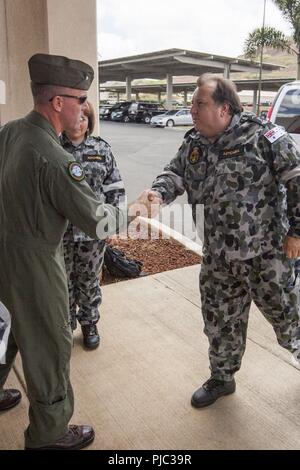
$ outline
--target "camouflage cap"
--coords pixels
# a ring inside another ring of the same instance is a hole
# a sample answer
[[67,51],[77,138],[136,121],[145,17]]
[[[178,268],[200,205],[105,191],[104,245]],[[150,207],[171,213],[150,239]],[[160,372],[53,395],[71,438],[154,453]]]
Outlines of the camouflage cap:
[[87,90],[89,89],[94,77],[94,72],[92,67],[82,61],[66,58],[68,57],[46,54],[35,54],[29,59],[28,64],[31,81],[37,84],[53,85],[83,90]]

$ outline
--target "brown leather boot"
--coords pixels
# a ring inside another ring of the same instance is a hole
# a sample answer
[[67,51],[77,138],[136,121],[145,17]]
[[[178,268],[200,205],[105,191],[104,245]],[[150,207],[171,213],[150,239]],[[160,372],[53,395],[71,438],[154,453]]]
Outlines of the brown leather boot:
[[20,401],[22,397],[21,393],[19,390],[13,389],[5,389],[7,390],[3,390],[4,394],[4,395],[0,400],[0,411],[3,411],[8,410],[16,406]]
[[69,429],[66,435],[60,439],[53,443],[46,446],[34,448],[25,447],[25,450],[78,450],[86,447],[93,442],[95,435],[93,428],[91,426],[83,425],[69,425]]

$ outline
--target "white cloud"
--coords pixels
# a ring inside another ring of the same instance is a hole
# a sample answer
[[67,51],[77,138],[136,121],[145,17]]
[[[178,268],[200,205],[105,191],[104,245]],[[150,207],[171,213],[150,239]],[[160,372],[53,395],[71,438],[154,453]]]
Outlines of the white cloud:
[[[102,60],[171,48],[181,48],[230,56],[235,56],[243,53],[243,44],[249,32],[262,25],[263,7],[263,0],[199,0],[123,0],[98,0],[98,15],[99,49]],[[267,0],[266,24],[279,28],[287,34],[291,32],[289,26],[271,0]]]

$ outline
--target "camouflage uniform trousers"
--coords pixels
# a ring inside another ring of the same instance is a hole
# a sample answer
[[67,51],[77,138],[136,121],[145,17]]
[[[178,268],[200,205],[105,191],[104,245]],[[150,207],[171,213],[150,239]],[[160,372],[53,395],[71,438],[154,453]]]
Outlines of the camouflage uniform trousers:
[[76,329],[77,321],[82,325],[96,324],[100,318],[99,307],[102,301],[102,295],[100,285],[100,272],[103,264],[105,249],[105,241],[96,240],[75,242],[75,241],[64,239],[64,252],[66,269],[68,278],[69,300],[71,326],[73,330]]
[[209,341],[209,354],[211,375],[222,380],[231,380],[235,372],[240,369],[242,357],[245,352],[248,317],[252,299],[274,330],[279,344],[294,354],[296,358],[300,359],[300,330],[299,307],[299,274],[295,274],[294,263],[278,250],[273,250],[248,260],[237,260],[229,262],[221,258],[216,258],[208,254],[204,258],[200,275],[200,288],[202,307],[202,312],[205,326],[204,331]]

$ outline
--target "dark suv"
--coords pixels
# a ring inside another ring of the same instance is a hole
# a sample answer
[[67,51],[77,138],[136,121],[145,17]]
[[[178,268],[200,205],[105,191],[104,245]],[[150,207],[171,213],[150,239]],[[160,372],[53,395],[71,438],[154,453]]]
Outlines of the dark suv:
[[109,109],[104,118],[104,119],[116,121],[123,121],[127,122],[126,116],[128,116],[128,109],[129,107],[132,103],[132,101],[123,101],[125,102],[121,102],[117,103]]
[[143,102],[133,102],[128,109],[128,120],[138,122],[150,123],[152,117],[159,114],[166,112],[165,108],[159,103]]

